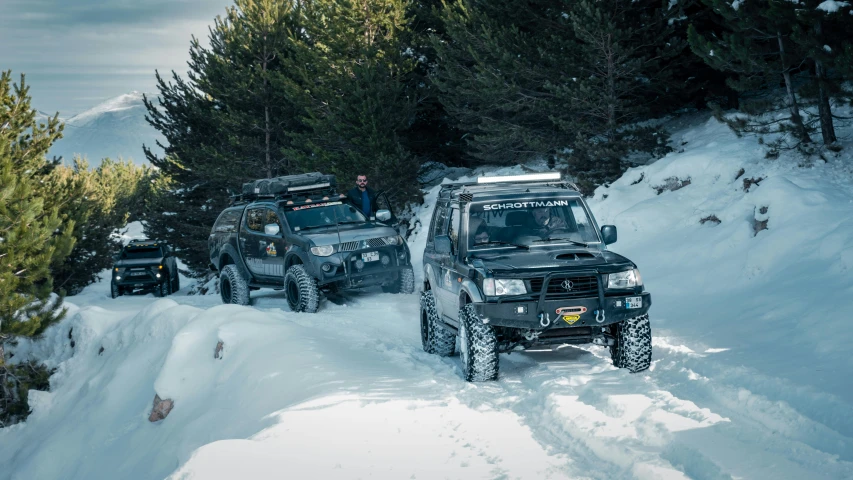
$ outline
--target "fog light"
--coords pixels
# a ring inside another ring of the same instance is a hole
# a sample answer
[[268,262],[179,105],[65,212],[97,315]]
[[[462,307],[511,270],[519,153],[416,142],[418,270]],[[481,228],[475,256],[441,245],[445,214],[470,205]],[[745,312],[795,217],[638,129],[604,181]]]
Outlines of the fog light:
[[324,263],[321,268],[324,272],[328,272],[331,271],[332,267],[333,266],[329,263]]
[[386,266],[390,263],[390,259],[387,255],[383,255],[381,258],[381,262],[383,266]]
[[364,261],[360,259],[355,262],[355,265],[358,270],[360,270],[364,268]]
[[405,259],[406,258],[406,254],[405,250],[400,250],[398,253],[398,257],[401,259]]
[[121,276],[116,276],[115,279],[117,280],[121,280]]
[[521,305],[523,306],[517,306],[516,309],[516,313],[519,314],[527,314],[527,306],[525,305]]
[[161,274],[157,273],[156,276],[156,278],[161,278]]

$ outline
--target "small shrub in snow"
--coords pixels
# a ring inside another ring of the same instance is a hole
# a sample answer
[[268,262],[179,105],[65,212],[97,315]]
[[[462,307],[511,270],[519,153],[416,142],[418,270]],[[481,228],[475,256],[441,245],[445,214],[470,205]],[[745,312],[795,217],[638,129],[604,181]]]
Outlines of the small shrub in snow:
[[636,180],[631,183],[631,185],[636,185],[640,183],[644,180],[644,173],[641,173],[640,177]]
[[224,347],[224,343],[221,340],[217,342],[214,353],[214,358],[217,359],[221,359],[222,357],[222,352]]
[[722,222],[721,221],[716,215],[712,214],[712,215],[707,216],[700,219],[700,224],[704,224],[710,222],[714,223],[715,224],[719,224]]
[[758,186],[763,179],[764,181],[764,177],[759,177],[757,178],[745,178],[743,181],[743,188],[744,192],[749,192],[750,188],[754,185]]
[[653,187],[659,196],[665,191],[675,191],[685,187],[691,184],[691,177],[687,177],[686,179],[681,179],[674,177],[669,177],[664,180],[665,184]]

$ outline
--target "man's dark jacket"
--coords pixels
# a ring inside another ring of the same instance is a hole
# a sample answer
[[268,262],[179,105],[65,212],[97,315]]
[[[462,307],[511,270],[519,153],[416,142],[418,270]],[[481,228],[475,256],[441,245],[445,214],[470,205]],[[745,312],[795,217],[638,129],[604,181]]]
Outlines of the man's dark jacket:
[[[349,190],[347,195],[350,201],[363,213],[362,192],[358,187],[355,187]],[[375,191],[369,187],[366,188],[371,209],[370,215],[376,214],[377,209],[377,205],[376,201],[377,195]]]

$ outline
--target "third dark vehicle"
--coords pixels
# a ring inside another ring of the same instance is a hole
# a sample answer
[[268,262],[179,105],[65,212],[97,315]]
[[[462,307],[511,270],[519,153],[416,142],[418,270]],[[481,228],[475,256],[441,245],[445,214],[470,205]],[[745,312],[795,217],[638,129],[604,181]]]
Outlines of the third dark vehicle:
[[111,294],[112,298],[136,292],[153,292],[155,296],[163,297],[180,290],[180,282],[176,260],[169,245],[161,241],[145,240],[132,240],[122,250],[113,265],[111,283]]
[[477,182],[448,184],[441,186],[424,254],[424,279],[420,324],[423,349],[445,357],[454,353],[458,336],[464,376],[469,381],[486,381],[498,378],[500,353],[552,345],[589,343],[609,347],[614,365],[636,373],[650,367],[652,348],[648,311],[652,303],[635,263],[607,249],[617,238],[616,226],[606,225],[600,228],[575,185],[561,180],[558,173],[479,178]]
[[224,303],[249,304],[249,289],[267,288],[284,289],[290,309],[297,312],[317,312],[322,292],[377,286],[390,293],[414,293],[414,279],[409,250],[404,240],[393,227],[397,223],[384,196],[378,198],[379,209],[373,217],[368,218],[335,190],[335,176],[317,173],[308,173],[246,183],[242,195],[235,197],[232,205],[220,214],[209,236],[209,250],[212,269],[220,272],[220,292]]

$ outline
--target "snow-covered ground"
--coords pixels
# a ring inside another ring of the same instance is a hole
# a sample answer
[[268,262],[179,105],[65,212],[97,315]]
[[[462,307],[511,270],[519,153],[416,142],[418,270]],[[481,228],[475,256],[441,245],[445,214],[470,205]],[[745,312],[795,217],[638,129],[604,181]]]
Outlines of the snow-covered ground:
[[[418,296],[365,292],[324,300],[319,314],[293,314],[279,291],[254,291],[252,307],[221,305],[218,296],[187,296],[188,286],[167,300],[146,296],[109,298],[108,284],[100,283],[69,299],[69,319],[50,329],[43,340],[19,346],[18,358],[32,354],[57,367],[50,392],[30,392],[33,412],[26,423],[0,430],[0,479],[183,478],[312,478],[325,479],[562,478],[853,479],[853,361],[849,355],[853,332],[853,217],[853,163],[848,153],[806,166],[787,153],[774,160],[764,159],[765,147],[752,138],[738,139],[713,119],[677,131],[673,140],[682,149],[653,164],[633,169],[608,188],[600,187],[591,203],[599,222],[616,224],[620,240],[610,248],[635,260],[653,297],[654,365],[637,376],[612,367],[606,349],[594,346],[502,355],[499,381],[472,385],[461,380],[458,357],[440,358],[423,353],[418,330]],[[175,401],[167,419],[152,424],[147,420],[155,394]],[[409,242],[418,267],[425,239],[418,227]],[[418,217],[426,226],[436,191],[430,191]],[[674,190],[656,188],[689,180],[690,184]],[[213,357],[217,343],[225,345],[219,359]],[[758,183],[744,189],[744,179],[760,179]]]

